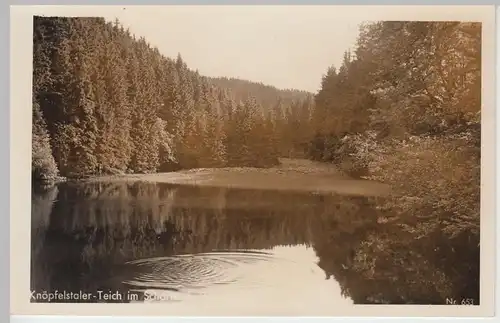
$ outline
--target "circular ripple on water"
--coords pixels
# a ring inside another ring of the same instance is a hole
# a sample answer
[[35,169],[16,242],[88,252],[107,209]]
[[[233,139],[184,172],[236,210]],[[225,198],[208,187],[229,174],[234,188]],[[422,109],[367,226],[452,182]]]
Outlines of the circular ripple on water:
[[129,285],[144,289],[152,288],[172,290],[182,292],[187,292],[206,288],[214,285],[229,284],[237,282],[242,283],[245,277],[243,269],[247,266],[264,262],[272,265],[288,260],[279,258],[271,253],[248,251],[221,251],[216,252],[186,255],[180,255],[168,257],[154,258],[137,260],[127,263],[130,265],[135,266],[133,278],[123,282]]

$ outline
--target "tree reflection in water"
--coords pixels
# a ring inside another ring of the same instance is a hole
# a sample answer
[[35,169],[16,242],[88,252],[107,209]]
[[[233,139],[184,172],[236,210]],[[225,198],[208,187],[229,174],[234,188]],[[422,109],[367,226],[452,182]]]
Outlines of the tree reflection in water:
[[[313,248],[319,259],[318,264],[328,277],[333,277],[340,285],[342,295],[353,300],[357,304],[383,303],[394,304],[443,304],[447,298],[472,298],[479,304],[479,249],[470,247],[479,243],[463,236],[451,241],[443,238],[439,231],[422,239],[409,232],[387,211],[379,211],[377,198],[338,196],[318,196],[310,194],[266,191],[239,190],[136,182],[138,183],[98,183],[76,184],[66,183],[50,189],[33,192],[32,210],[31,290],[94,292],[98,290],[129,292],[131,287],[124,283],[137,273],[137,266],[125,263],[134,260],[175,255],[207,253],[216,250],[267,250],[277,246],[307,245]],[[302,277],[289,277],[298,280]]]

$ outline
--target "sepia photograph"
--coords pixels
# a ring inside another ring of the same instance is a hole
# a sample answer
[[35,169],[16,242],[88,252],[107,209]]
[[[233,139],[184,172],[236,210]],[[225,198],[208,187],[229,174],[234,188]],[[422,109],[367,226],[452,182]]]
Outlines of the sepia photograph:
[[384,306],[440,305],[441,315],[493,308],[493,217],[493,173],[493,145],[493,32],[493,7],[448,7],[444,9],[400,7],[333,6],[171,6],[150,6],[24,7],[23,18],[29,62],[23,62],[23,94],[17,95],[24,120],[15,128],[29,138],[30,152],[19,146],[21,181],[30,187],[29,193],[19,186],[20,213],[10,214],[13,221],[28,248],[17,253],[26,259],[15,270],[24,282],[13,291],[21,301],[20,312],[32,306],[69,309],[104,303],[120,312],[134,310],[146,316],[150,304],[165,315],[306,315],[311,316],[362,315],[363,304],[382,314]]

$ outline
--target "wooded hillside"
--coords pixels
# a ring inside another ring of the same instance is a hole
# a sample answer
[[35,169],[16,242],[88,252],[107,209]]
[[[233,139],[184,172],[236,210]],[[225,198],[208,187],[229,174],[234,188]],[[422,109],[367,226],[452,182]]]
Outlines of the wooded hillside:
[[58,172],[64,177],[82,177],[102,174],[147,173],[185,168],[232,166],[253,166],[262,167],[276,164],[280,155],[288,156],[301,151],[305,139],[292,137],[297,122],[289,117],[292,111],[301,113],[301,120],[307,123],[313,103],[312,94],[303,91],[281,90],[260,84],[234,79],[210,79],[189,68],[180,55],[175,59],[165,57],[144,38],[137,38],[117,22],[111,23],[99,18],[34,17],[33,128],[33,178],[54,177]]

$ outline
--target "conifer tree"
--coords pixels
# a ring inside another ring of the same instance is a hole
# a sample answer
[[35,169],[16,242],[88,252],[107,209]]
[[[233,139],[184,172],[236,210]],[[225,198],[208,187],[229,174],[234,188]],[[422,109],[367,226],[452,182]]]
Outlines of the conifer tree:
[[[128,172],[144,173],[175,170],[180,168],[234,166],[261,166],[275,163],[280,154],[278,146],[293,147],[297,138],[291,137],[285,140],[282,135],[296,125],[290,121],[300,117],[284,114],[291,104],[306,99],[309,94],[303,91],[281,90],[259,83],[235,79],[202,77],[197,71],[189,69],[180,54],[174,59],[162,56],[158,49],[150,46],[144,38],[138,38],[116,21],[112,23],[100,18],[35,17],[34,24],[33,112],[37,125],[34,129],[34,139],[44,143],[49,138],[53,157],[62,176],[77,177]],[[47,145],[43,144],[42,151],[47,152]]]

